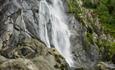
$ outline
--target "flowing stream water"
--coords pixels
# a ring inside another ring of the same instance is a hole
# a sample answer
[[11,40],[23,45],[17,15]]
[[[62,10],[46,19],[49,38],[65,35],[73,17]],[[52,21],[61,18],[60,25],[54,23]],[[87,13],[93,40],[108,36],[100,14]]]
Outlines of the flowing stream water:
[[39,35],[42,41],[43,40],[49,48],[53,48],[52,47],[57,49],[65,59],[70,66],[73,66],[74,63],[73,62],[72,56],[70,48],[70,41],[69,39],[71,34],[67,25],[68,21],[67,23],[67,18],[66,13],[65,13],[63,4],[62,0],[41,0],[39,6],[40,4],[39,9]]

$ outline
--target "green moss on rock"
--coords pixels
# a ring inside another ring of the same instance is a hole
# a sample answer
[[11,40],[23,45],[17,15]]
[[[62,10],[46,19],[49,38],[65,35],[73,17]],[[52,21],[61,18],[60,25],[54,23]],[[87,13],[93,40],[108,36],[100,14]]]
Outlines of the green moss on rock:
[[99,50],[100,56],[101,54],[101,59],[105,61],[110,61],[112,56],[115,54],[115,42],[114,44],[115,36],[115,17],[113,12],[115,12],[115,1],[113,0],[68,0],[69,12],[73,14],[76,18],[77,19],[80,21],[84,28],[86,28],[85,35],[84,34],[85,41],[85,45],[84,45],[86,50],[90,48],[92,44],[93,45],[97,45]]

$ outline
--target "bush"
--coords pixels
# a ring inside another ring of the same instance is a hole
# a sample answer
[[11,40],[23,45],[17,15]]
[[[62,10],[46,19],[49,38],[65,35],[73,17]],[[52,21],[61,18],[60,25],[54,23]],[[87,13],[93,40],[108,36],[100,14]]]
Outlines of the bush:
[[99,0],[83,0],[83,6],[87,8],[97,8],[97,6],[99,2]]
[[114,3],[115,5],[115,0],[100,0],[100,3],[95,10],[95,11],[99,16],[101,22],[104,28],[105,32],[111,34],[115,39],[115,12],[114,14],[115,10],[115,6]]

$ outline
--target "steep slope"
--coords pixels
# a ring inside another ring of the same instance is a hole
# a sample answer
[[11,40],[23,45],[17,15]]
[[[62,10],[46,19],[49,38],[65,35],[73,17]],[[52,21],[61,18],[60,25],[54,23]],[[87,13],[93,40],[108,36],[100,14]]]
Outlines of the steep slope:
[[115,41],[114,34],[114,11],[115,9],[114,5],[114,1],[112,0],[109,3],[109,0],[104,1],[102,0],[0,0],[0,70],[114,70],[115,68]]
[[67,68],[68,65],[64,59],[59,53],[58,51],[57,53],[57,50],[53,48],[51,49],[47,48],[44,44],[35,39],[30,38],[26,38],[26,39],[21,42],[22,43],[16,44],[18,45],[14,48],[8,47],[10,48],[4,49],[3,48],[0,52],[1,53],[0,58],[0,70],[21,70],[19,69],[24,70],[68,70],[68,66]]
[[[0,70],[68,70],[68,65],[65,60],[55,48],[48,48],[48,44],[41,39],[46,37],[45,36],[41,37],[40,34],[40,24],[42,25],[42,22],[38,22],[40,21],[40,16],[39,18],[40,11],[39,9],[41,1],[37,0],[0,0]],[[47,0],[47,1],[44,0],[44,1],[41,8],[46,8],[46,5],[44,5],[45,2],[49,3],[51,2]],[[44,32],[41,33],[47,33],[43,30]],[[48,17],[46,17],[46,19],[50,18]],[[44,11],[40,12],[43,13],[44,13]],[[46,21],[48,21],[47,20],[43,20]],[[47,13],[46,15],[48,15]],[[44,24],[43,26],[44,27]]]
[[[72,21],[73,24],[71,25],[70,23],[71,29],[73,32],[74,33],[72,38],[74,38],[72,42],[73,42],[72,46],[74,43],[73,49],[74,47],[73,51],[75,58],[76,63],[84,68],[88,69],[89,70],[89,69],[96,70],[94,69],[98,70],[96,66],[97,63],[101,61],[105,62],[114,63],[115,47],[114,42],[115,44],[114,32],[113,33],[110,33],[110,29],[112,29],[113,29],[112,31],[114,31],[114,27],[114,25],[111,26],[110,23],[105,29],[105,23],[101,22],[105,20],[112,22],[110,21],[112,20],[107,19],[103,19],[99,17],[105,16],[105,18],[109,18],[110,17],[105,15],[107,14],[103,14],[104,12],[103,8],[99,10],[103,12],[99,12],[100,11],[96,8],[100,8],[100,4],[105,4],[102,2],[106,2],[107,0],[106,1],[100,0],[67,0],[68,4],[68,14],[72,14],[75,18],[76,19],[79,21],[75,22]],[[105,65],[106,68],[106,63],[102,63],[99,65]],[[115,68],[115,66],[112,65],[113,68]],[[79,57],[79,61],[78,63],[78,59]],[[111,23],[114,24],[114,23],[115,22]],[[109,25],[110,26],[112,27],[110,28]],[[108,30],[109,28],[109,31],[106,30]],[[99,14],[101,13],[101,15]],[[76,51],[75,49],[76,47]],[[113,19],[114,21],[114,18]],[[81,52],[78,52],[79,51]],[[108,63],[107,64],[108,66]]]

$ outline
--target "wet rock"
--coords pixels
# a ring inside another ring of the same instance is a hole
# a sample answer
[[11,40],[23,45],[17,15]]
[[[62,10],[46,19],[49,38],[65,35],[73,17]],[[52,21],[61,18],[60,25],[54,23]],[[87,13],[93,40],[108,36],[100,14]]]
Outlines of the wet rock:
[[115,65],[115,53],[112,57],[112,61]]
[[49,3],[52,4],[52,1],[50,0],[45,0]]
[[105,62],[107,63],[104,62],[100,62],[97,64],[97,68],[95,69],[100,70],[115,70],[115,65],[110,63]]
[[71,70],[85,70],[85,69],[81,67],[82,68],[71,67]]
[[[56,49],[52,48],[47,48],[45,43],[44,42],[40,40],[39,35],[39,18],[38,20],[39,12],[39,1],[42,1],[40,0],[18,0],[3,0],[5,1],[0,1],[0,70],[68,70],[68,65],[65,60]],[[51,1],[52,0],[47,0],[50,5]],[[49,18],[48,16],[47,20]]]

